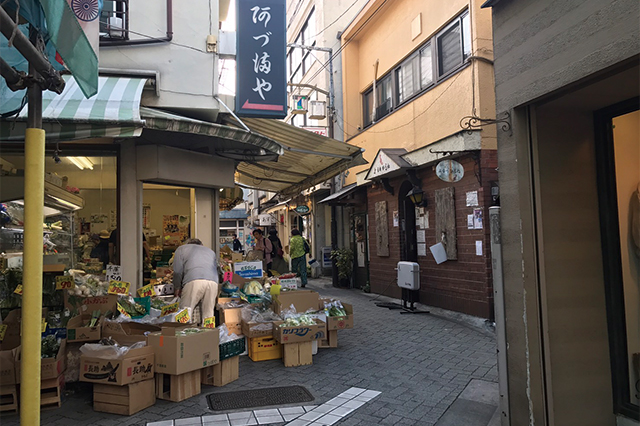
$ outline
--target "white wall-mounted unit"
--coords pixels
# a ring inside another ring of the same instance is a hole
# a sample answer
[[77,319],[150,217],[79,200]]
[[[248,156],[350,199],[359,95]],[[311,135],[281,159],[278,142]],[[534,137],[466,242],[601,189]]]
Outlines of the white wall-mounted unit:
[[310,100],[309,103],[309,119],[320,120],[326,118],[326,101]]
[[397,283],[399,287],[404,288],[411,290],[420,290],[419,263],[402,261],[398,262],[397,269]]

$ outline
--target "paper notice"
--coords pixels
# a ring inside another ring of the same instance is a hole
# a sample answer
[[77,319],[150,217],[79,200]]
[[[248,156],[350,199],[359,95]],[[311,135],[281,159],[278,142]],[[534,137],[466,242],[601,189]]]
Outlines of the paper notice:
[[476,241],[476,255],[478,256],[482,256],[483,254],[482,241]]
[[473,214],[469,214],[468,216],[467,214],[467,225],[468,229],[474,229],[474,216]]
[[447,260],[447,256],[445,248],[443,244],[442,243],[438,243],[434,245],[429,247],[430,250],[437,264],[443,263]]
[[427,253],[426,244],[424,244],[418,243],[417,247],[418,251],[418,256],[427,256]]
[[478,206],[478,192],[476,191],[466,192],[466,206],[470,207],[474,206]]
[[[426,239],[425,230],[417,230],[417,242],[420,243],[425,243],[426,241]],[[426,253],[425,254],[426,256]]]

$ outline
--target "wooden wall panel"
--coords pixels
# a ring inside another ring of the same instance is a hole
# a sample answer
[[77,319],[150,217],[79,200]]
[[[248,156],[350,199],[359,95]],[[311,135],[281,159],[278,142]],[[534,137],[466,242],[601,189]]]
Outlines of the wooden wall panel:
[[455,207],[454,192],[454,187],[448,187],[435,191],[436,207],[436,242],[442,242],[445,246],[448,260],[457,260],[457,237]]
[[387,205],[387,201],[380,201],[375,204],[375,215],[377,242],[377,256],[390,256],[389,247],[388,224]]

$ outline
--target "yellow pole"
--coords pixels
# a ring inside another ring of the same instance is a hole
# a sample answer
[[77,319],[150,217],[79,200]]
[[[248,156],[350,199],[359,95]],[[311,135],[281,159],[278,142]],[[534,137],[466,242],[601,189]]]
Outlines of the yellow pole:
[[40,426],[40,420],[41,341],[42,282],[43,264],[43,227],[44,189],[45,135],[45,130],[34,128],[27,128],[25,138],[25,174],[24,225],[23,280],[22,313],[22,332],[21,391],[20,424],[24,426]]

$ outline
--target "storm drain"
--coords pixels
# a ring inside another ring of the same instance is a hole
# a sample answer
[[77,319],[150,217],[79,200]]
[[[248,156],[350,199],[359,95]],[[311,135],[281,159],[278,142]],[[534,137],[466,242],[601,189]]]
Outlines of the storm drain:
[[213,393],[206,396],[210,409],[215,411],[230,410],[279,405],[309,402],[315,399],[308,390],[302,386],[287,386],[285,387],[280,387],[228,392]]

